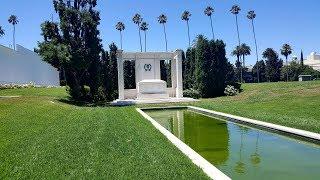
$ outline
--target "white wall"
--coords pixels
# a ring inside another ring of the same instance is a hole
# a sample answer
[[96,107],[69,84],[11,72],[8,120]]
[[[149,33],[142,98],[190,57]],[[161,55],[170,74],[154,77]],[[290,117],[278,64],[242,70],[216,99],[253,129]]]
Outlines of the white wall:
[[49,64],[41,60],[41,57],[32,51],[25,48],[17,44],[17,51],[0,45],[0,84],[10,83],[21,84],[26,84],[32,82],[38,85],[46,85],[59,86],[59,72]]

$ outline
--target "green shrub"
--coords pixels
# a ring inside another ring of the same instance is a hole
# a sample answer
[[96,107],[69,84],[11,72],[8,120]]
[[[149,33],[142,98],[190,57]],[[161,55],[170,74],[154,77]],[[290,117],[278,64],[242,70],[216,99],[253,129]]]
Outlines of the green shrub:
[[190,97],[195,99],[199,99],[201,96],[200,97],[200,92],[197,90],[191,88],[191,89],[184,90],[183,95],[185,97]]

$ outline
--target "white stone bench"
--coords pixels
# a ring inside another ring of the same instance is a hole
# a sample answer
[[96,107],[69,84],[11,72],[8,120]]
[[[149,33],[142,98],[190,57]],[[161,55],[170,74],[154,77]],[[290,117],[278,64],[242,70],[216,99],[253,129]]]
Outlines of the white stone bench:
[[137,89],[138,93],[137,95],[137,99],[160,99],[169,98],[169,95],[166,89],[167,89],[167,85],[165,81],[160,80],[156,79],[151,79],[149,80],[143,80],[138,83],[138,87]]

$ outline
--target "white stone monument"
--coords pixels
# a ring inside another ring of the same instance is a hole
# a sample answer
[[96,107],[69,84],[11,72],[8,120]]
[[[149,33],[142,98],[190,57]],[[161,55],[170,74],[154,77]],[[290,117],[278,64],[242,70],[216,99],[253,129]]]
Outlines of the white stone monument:
[[[177,50],[174,52],[123,52],[122,50],[118,50],[117,54],[118,76],[118,90],[119,96],[117,100],[112,103],[118,105],[126,104],[145,103],[175,102],[188,101],[193,101],[193,98],[183,98],[182,70],[182,50]],[[124,61],[129,61],[135,61],[135,75],[136,89],[124,89],[124,71],[123,67]],[[172,87],[168,88],[166,82],[161,80],[160,60],[165,60],[171,62],[171,75]]]

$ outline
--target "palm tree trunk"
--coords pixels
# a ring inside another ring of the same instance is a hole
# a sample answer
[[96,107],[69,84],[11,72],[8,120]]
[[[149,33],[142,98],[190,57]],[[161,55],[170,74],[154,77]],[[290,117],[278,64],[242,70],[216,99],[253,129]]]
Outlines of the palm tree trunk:
[[167,48],[167,37],[166,33],[165,24],[163,22],[163,27],[165,38],[166,52],[168,51]]
[[286,77],[288,83],[288,73],[289,69],[288,62],[288,56],[286,56],[286,67],[287,65],[286,70]]
[[215,37],[213,29],[212,16],[210,14],[209,18],[210,17],[211,30],[212,32],[213,40],[215,40]]
[[121,51],[123,49],[122,46],[122,31],[120,31],[120,39]]
[[[236,23],[237,35],[238,39],[238,43],[239,49],[241,44],[240,38],[239,31],[238,23],[238,19],[237,14],[235,15]],[[241,84],[242,82],[242,63],[241,65]],[[240,58],[241,60],[241,55]]]
[[15,39],[15,25],[13,25],[13,46],[14,50],[16,50]]
[[[245,71],[245,67],[246,69],[245,64],[245,55],[243,55],[242,59],[243,57],[243,61],[242,68],[243,66],[242,71],[246,72]],[[243,78],[243,73],[242,75],[242,80]],[[244,80],[244,82],[245,82],[245,81]]]
[[145,51],[146,53],[147,41],[146,30],[145,32],[144,30],[145,40]]
[[187,19],[187,26],[188,32],[188,36],[189,48],[190,46],[190,34],[189,23]]
[[140,25],[138,24],[139,35],[140,45],[140,49],[142,53],[142,50],[143,52],[142,47],[141,34]]
[[237,15],[235,15],[236,19],[236,26],[237,30],[238,42],[239,48],[241,43],[240,39],[239,30],[238,23],[238,19]]
[[255,45],[256,56],[257,66],[257,80],[258,84],[260,82],[259,65],[258,63],[259,59],[258,54],[258,50],[256,38],[255,29],[253,21],[253,18],[251,22],[252,24],[252,29],[254,37]]

